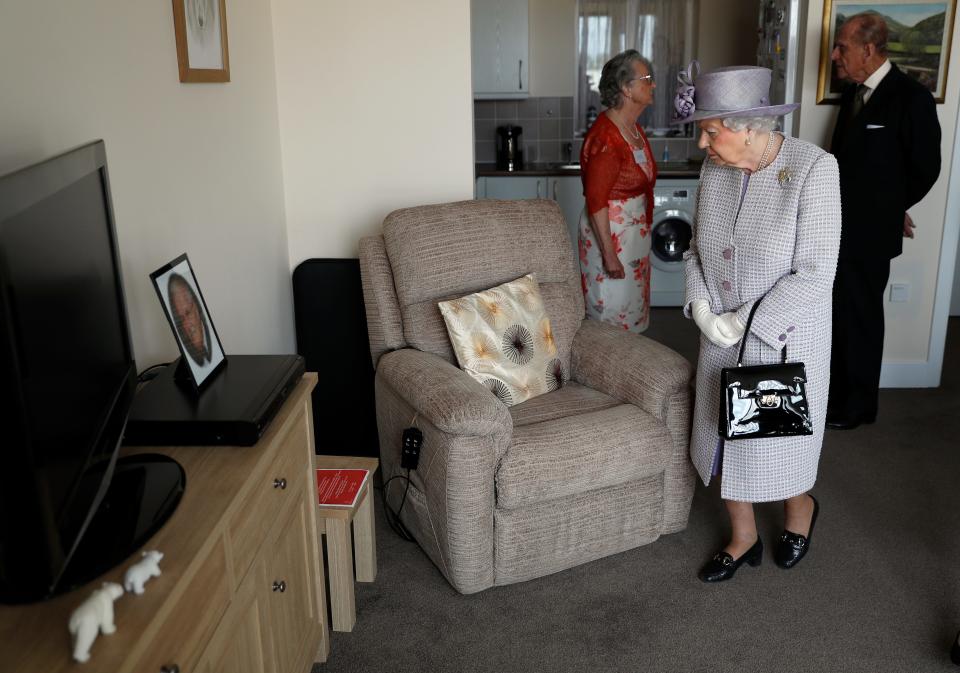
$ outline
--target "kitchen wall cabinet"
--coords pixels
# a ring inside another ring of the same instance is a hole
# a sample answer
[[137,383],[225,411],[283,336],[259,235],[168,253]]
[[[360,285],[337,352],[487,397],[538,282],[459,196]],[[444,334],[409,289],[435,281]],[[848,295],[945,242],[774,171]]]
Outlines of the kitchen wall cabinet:
[[529,96],[529,19],[528,0],[471,0],[472,71],[474,99],[510,99],[525,98]]

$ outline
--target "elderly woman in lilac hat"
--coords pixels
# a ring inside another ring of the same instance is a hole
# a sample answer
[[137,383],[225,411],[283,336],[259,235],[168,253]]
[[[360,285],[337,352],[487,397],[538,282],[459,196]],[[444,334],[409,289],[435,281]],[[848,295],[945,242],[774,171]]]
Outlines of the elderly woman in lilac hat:
[[[830,370],[832,289],[840,240],[840,201],[838,168],[835,158],[815,145],[775,132],[777,117],[796,109],[797,104],[769,105],[770,70],[753,66],[722,68],[694,76],[695,62],[682,76],[675,103],[675,123],[696,122],[699,146],[707,152],[701,173],[693,240],[685,255],[686,293],[683,311],[701,330],[694,421],[690,446],[691,458],[705,485],[716,476],[733,529],[728,543],[701,568],[699,578],[707,583],[730,579],[742,564],[760,565],[764,548],[756,526],[753,502],[784,501],[784,527],[775,541],[774,560],[781,568],[793,568],[808,552],[820,505],[809,493],[816,480],[824,429]],[[814,430],[810,435],[726,441],[718,437],[721,368],[736,366],[741,340],[745,348],[744,365],[780,363],[786,347],[790,361],[805,363],[809,411]],[[748,335],[745,330],[751,310],[760,299]]]

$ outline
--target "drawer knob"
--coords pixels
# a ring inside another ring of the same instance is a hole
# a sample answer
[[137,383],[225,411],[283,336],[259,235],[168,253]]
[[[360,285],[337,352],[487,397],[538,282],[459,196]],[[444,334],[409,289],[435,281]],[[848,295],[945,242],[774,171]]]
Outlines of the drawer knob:
[[169,665],[161,666],[160,673],[180,673],[180,669],[178,665],[174,664]]
[[272,587],[272,591],[277,592],[278,591],[282,593],[286,591],[286,585],[285,581],[282,580],[278,581],[274,581]]
[[273,485],[275,489],[278,488],[282,490],[286,488],[287,484],[287,480],[284,478],[275,478]]

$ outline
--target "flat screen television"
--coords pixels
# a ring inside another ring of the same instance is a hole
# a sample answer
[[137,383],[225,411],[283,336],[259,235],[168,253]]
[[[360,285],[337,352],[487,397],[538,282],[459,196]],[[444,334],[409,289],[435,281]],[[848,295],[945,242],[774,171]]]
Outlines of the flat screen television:
[[125,462],[126,483],[119,479],[118,449],[136,386],[136,370],[127,316],[103,141],[94,142],[0,178],[0,482],[0,602],[17,603],[44,599],[84,583],[125,559],[135,544],[154,532],[177,504],[183,483],[181,470],[179,488],[156,484],[156,471],[170,473],[158,479],[168,483],[180,466],[158,457]]

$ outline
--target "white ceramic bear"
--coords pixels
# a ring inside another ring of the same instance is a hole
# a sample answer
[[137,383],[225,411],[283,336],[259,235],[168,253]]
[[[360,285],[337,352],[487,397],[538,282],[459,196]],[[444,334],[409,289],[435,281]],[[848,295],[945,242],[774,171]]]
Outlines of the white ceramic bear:
[[128,568],[124,577],[124,588],[138,595],[144,594],[144,583],[152,577],[157,577],[161,575],[159,564],[164,555],[161,552],[154,550],[142,552],[142,560]]
[[89,598],[74,610],[70,617],[68,627],[69,631],[74,637],[73,658],[79,662],[87,662],[90,657],[89,650],[97,636],[98,632],[108,635],[115,632],[113,602],[123,594],[124,590],[118,583],[104,582],[101,588],[92,592]]

